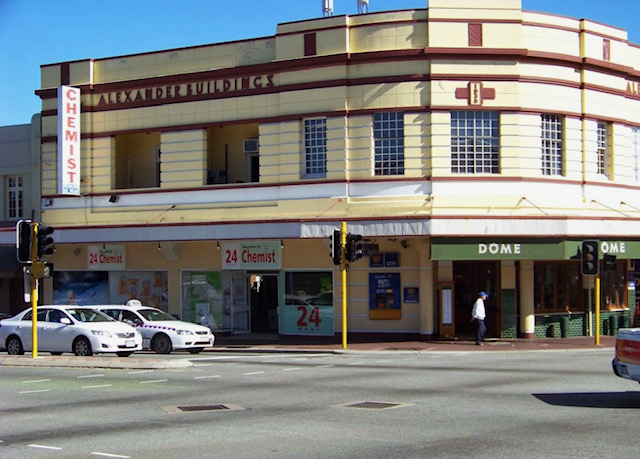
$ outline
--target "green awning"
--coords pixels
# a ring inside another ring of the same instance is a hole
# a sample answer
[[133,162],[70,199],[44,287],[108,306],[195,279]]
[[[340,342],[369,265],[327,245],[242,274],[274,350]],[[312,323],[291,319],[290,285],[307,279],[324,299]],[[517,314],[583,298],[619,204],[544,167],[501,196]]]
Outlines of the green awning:
[[[449,238],[447,239],[433,239],[431,245],[431,260],[438,260],[569,260],[578,256],[578,251],[581,247],[582,240],[563,240],[505,239],[496,240],[476,239],[463,239]],[[620,259],[629,259],[640,258],[640,241],[623,241],[601,240],[600,245],[600,253],[615,255]]]

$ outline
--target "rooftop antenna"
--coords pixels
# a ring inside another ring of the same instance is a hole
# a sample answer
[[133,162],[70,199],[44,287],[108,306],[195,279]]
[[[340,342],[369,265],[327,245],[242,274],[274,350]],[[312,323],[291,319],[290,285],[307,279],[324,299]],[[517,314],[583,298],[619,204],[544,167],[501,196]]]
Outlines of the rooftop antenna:
[[323,17],[328,17],[332,16],[333,12],[333,0],[322,0]]
[[368,13],[369,1],[370,0],[357,0],[358,12],[360,14],[364,14]]

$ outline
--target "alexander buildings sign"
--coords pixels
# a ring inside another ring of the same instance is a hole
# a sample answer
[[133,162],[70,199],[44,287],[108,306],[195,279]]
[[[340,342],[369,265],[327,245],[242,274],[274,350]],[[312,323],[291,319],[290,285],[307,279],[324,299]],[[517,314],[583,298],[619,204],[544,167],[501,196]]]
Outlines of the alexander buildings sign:
[[165,85],[159,85],[148,87],[109,92],[99,95],[96,108],[101,109],[114,107],[123,108],[129,106],[139,106],[152,105],[158,102],[171,102],[214,98],[229,95],[237,96],[244,92],[254,92],[275,87],[273,74],[215,79],[204,81]]

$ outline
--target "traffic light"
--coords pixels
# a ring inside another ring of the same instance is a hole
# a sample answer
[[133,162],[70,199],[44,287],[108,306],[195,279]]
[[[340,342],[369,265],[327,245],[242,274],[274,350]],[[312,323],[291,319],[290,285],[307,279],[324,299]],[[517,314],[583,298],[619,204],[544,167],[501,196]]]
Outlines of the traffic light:
[[54,231],[53,227],[42,225],[38,225],[38,230],[37,234],[38,240],[38,249],[37,253],[39,259],[44,256],[54,254],[54,246],[53,248],[54,240],[51,235]]
[[347,261],[353,262],[359,259],[363,256],[362,244],[357,243],[362,240],[362,236],[357,234],[353,234],[349,233],[346,237],[345,256]]
[[334,230],[331,239],[330,250],[330,254],[333,260],[334,265],[341,265],[341,244],[340,237],[341,235],[340,230]]
[[16,253],[18,262],[23,263],[31,263],[31,220],[19,220],[16,225],[16,245],[17,253]]
[[605,271],[610,271],[615,270],[615,265],[616,255],[604,254],[603,269]]
[[595,240],[584,240],[582,243],[582,255],[581,266],[583,275],[597,275],[599,271],[599,259],[598,255],[599,249],[599,241]]

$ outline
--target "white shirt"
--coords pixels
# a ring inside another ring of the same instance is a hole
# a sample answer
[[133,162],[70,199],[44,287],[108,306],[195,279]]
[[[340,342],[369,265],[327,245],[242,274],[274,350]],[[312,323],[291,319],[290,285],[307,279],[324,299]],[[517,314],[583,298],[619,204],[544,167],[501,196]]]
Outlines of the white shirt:
[[472,312],[472,317],[478,320],[484,320],[486,316],[484,303],[483,298],[479,297],[474,304]]

